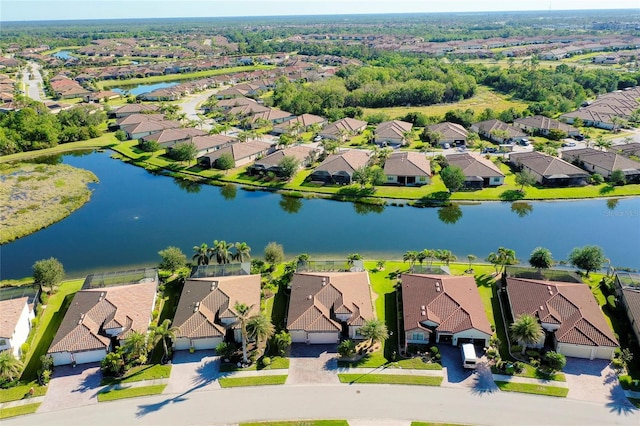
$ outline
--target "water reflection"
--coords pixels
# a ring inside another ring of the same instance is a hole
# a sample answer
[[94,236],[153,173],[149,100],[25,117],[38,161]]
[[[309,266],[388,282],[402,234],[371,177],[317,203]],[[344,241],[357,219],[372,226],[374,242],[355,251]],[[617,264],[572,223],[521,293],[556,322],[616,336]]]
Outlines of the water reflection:
[[360,215],[366,215],[370,213],[376,213],[378,214],[384,211],[384,205],[369,204],[354,202],[353,204],[355,212]]
[[606,202],[607,208],[610,210],[615,210],[620,200],[621,199],[615,198],[611,198],[613,199],[608,199]]
[[453,203],[451,205],[443,207],[438,210],[438,217],[443,223],[448,224],[454,224],[460,220],[463,214],[461,209],[458,204]]
[[201,190],[201,185],[200,183],[185,179],[178,178],[174,178],[174,183],[181,189],[188,193],[196,194],[200,192]]
[[533,211],[533,205],[529,203],[525,202],[515,202],[511,204],[511,211],[515,213],[520,217],[524,217],[532,213]]
[[220,187],[220,193],[222,197],[226,200],[233,200],[236,198],[237,194],[237,186],[231,183],[226,184]]
[[290,214],[294,214],[299,212],[303,205],[301,198],[283,195],[279,203],[282,210]]

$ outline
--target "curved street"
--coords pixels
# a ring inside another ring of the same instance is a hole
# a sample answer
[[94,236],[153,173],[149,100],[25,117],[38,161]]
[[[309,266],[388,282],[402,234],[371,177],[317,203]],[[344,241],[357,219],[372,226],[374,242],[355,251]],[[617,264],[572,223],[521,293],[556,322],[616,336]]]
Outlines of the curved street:
[[195,383],[187,392],[88,405],[80,407],[25,416],[3,421],[3,425],[39,425],[43,424],[88,425],[142,424],[157,425],[196,424],[232,424],[244,421],[299,419],[344,419],[373,424],[407,424],[412,420],[466,424],[517,425],[638,425],[640,421],[638,410],[612,402],[604,405],[568,399],[471,389],[381,385],[293,385],[270,387],[239,388],[197,391],[206,384]]
[[43,79],[40,70],[40,64],[34,61],[29,61],[22,71],[22,77],[26,86],[25,95],[34,100],[40,102],[44,102],[45,100],[43,96]]

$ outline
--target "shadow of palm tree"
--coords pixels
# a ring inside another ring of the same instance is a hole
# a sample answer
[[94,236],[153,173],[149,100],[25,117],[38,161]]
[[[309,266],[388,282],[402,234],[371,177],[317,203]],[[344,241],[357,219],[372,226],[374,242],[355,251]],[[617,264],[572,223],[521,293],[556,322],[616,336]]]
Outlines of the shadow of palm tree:
[[607,186],[603,186],[599,191],[599,192],[601,195],[613,193],[615,189],[614,186],[610,185],[605,185]]
[[523,199],[525,194],[522,192],[518,190],[504,190],[499,196],[501,200],[506,201],[514,201]]
[[478,366],[474,377],[472,386],[470,391],[473,395],[480,396],[488,395],[496,392],[499,390],[493,379],[489,366],[484,363],[480,363]]
[[230,373],[219,374],[216,360],[210,360],[198,366],[196,370],[196,375],[192,381],[193,386],[184,392],[174,397],[166,399],[157,403],[139,405],[136,413],[136,417],[142,417],[154,412],[156,412],[163,408],[163,407],[172,403],[179,403],[187,400],[186,396],[191,393],[208,385],[220,378],[230,374]]
[[606,403],[606,407],[608,407],[611,413],[615,413],[619,415],[633,415],[638,413],[639,409],[637,408],[628,401],[621,387],[617,386],[612,388],[609,396],[608,397],[610,401]]

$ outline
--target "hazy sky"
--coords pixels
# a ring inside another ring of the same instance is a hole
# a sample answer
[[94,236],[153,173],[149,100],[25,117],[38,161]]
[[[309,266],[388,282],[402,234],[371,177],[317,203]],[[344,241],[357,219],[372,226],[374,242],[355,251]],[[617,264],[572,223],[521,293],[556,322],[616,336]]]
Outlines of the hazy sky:
[[424,12],[476,11],[545,10],[600,9],[624,9],[640,8],[640,0],[521,0],[517,1],[493,0],[448,0],[444,1],[426,0],[297,0],[211,0],[207,1],[185,0],[57,0],[40,1],[24,0],[1,0],[0,11],[0,21],[87,19],[187,17],[250,16],[332,14]]

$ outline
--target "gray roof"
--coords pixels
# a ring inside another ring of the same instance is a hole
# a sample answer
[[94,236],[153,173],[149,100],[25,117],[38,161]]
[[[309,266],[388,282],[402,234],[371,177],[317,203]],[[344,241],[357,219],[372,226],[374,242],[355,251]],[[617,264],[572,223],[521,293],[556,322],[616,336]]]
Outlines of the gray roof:
[[518,128],[510,125],[499,120],[494,119],[478,122],[473,124],[471,128],[477,128],[479,133],[486,135],[491,135],[491,132],[496,131],[503,131],[507,132],[509,138],[514,138],[525,137],[527,133],[525,133]]
[[255,161],[255,165],[259,165],[267,168],[277,166],[285,156],[290,156],[295,158],[303,164],[314,152],[315,148],[299,145],[301,146],[294,146],[279,150],[259,160]]
[[430,162],[423,153],[407,151],[409,152],[393,152],[385,162],[384,171],[385,175],[402,176],[431,176],[431,171]]
[[315,172],[321,171],[325,171],[331,174],[344,171],[349,173],[350,175],[358,168],[364,167],[369,163],[370,155],[368,152],[356,150],[348,150],[338,154],[331,155],[324,160],[315,170]]
[[582,149],[577,149],[567,150],[562,152],[562,157],[570,161],[574,161],[579,160],[586,164],[590,164],[604,169],[610,172],[614,170],[630,171],[636,174],[640,173],[640,162],[635,161],[613,152],[602,151],[591,148],[584,148]]
[[587,172],[561,159],[536,151],[521,153],[510,153],[509,159],[512,163],[522,165],[540,175],[547,177],[584,176],[588,176]]
[[491,161],[479,156],[466,153],[459,154],[454,154],[446,156],[447,161],[450,165],[460,167],[467,178],[472,178],[476,177],[487,178],[498,176],[504,176],[500,169]]

